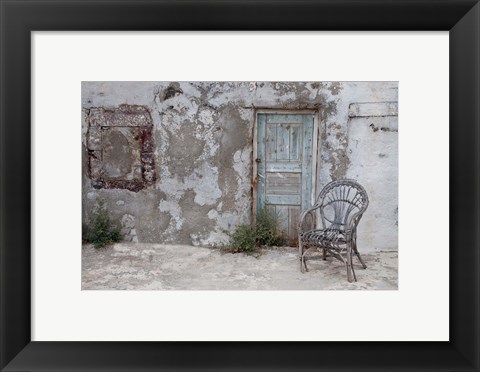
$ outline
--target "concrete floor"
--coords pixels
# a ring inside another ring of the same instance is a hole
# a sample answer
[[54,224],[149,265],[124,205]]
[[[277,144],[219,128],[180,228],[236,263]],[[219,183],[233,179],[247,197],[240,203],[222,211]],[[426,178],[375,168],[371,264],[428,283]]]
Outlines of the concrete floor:
[[367,265],[367,270],[363,269],[354,257],[354,265],[358,282],[348,283],[344,266],[340,261],[329,257],[326,261],[308,261],[309,272],[302,274],[299,269],[298,250],[289,247],[262,249],[259,254],[251,255],[224,253],[218,249],[195,247],[190,246],[132,243],[118,243],[108,247],[97,249],[90,245],[83,245],[82,250],[82,290],[93,290],[115,289],[122,290],[340,290],[344,289],[393,290],[398,289],[398,252],[379,252],[362,255]]

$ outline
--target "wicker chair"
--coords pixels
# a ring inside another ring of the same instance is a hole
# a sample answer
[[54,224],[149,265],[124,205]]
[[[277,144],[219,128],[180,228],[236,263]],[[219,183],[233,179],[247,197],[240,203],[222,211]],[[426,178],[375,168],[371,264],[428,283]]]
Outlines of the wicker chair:
[[[365,270],[366,266],[357,249],[357,226],[368,205],[368,197],[364,188],[354,180],[344,179],[331,182],[324,187],[313,206],[301,214],[298,227],[300,266],[301,272],[308,271],[306,261],[321,258],[326,259],[327,254],[336,258],[345,264],[347,271],[347,277],[349,282],[356,279],[352,258],[354,253],[357,257]],[[315,247],[320,249],[322,254],[306,254],[308,249]],[[317,222],[321,220],[321,228]]]

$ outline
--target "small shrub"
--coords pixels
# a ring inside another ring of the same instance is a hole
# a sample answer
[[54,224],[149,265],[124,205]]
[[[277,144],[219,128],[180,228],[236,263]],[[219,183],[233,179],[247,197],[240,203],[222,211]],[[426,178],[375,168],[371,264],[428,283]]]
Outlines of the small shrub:
[[229,233],[230,239],[225,248],[233,251],[234,252],[240,252],[251,253],[255,251],[256,249],[257,242],[256,238],[255,227],[248,225],[243,224],[237,226],[233,233]]
[[94,209],[91,224],[87,226],[83,225],[83,236],[82,238],[85,242],[93,244],[95,248],[101,248],[111,243],[121,241],[121,236],[120,229],[113,225],[109,217],[107,208],[103,202],[102,202]]
[[286,242],[286,238],[285,233],[280,230],[278,223],[278,217],[272,214],[265,209],[261,209],[257,215],[255,229],[258,245],[279,246],[283,246]]
[[228,243],[225,244],[224,249],[234,252],[239,252],[252,253],[256,251],[258,247],[265,245],[270,246],[280,246],[286,244],[286,235],[279,229],[276,217],[264,209],[257,214],[256,223],[251,225],[242,224],[237,226],[233,232],[228,234],[230,239]]

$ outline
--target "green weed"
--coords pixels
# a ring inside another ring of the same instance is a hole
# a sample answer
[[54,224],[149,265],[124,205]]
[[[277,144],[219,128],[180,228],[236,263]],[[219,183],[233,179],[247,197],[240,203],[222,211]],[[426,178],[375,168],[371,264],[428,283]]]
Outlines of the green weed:
[[82,241],[93,244],[95,248],[101,248],[111,243],[121,241],[121,234],[120,229],[111,222],[107,209],[104,202],[100,202],[93,211],[93,214],[90,225],[83,225],[82,236]]
[[265,209],[258,212],[255,224],[244,224],[238,225],[234,231],[228,234],[229,236],[229,241],[223,246],[224,250],[235,252],[253,253],[261,246],[283,246],[286,242],[286,236],[279,228],[277,216],[269,212]]

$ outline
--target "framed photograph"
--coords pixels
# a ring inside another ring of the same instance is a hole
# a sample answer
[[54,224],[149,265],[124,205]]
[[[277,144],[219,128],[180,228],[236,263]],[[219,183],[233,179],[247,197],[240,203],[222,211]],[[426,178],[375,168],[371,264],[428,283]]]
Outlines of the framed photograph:
[[[211,81],[149,82],[127,81],[82,81],[83,152],[82,165],[82,235],[85,242],[82,251],[82,290],[331,290],[335,289],[398,290],[398,81],[279,82]],[[345,235],[345,220],[354,233]],[[110,240],[116,243],[112,250],[105,248]],[[40,46],[42,36],[34,38]]]
[[1,1],[1,217],[0,370],[83,370],[479,370],[478,138],[480,6],[477,1],[386,2],[202,1],[194,2],[148,1]]

